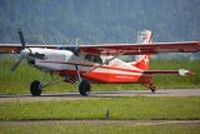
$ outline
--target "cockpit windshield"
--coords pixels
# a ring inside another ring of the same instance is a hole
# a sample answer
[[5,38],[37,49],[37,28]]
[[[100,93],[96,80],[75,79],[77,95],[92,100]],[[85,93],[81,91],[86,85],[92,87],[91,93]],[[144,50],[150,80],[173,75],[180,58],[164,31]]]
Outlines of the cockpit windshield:
[[102,64],[103,63],[101,57],[96,55],[87,54],[84,59],[91,62]]

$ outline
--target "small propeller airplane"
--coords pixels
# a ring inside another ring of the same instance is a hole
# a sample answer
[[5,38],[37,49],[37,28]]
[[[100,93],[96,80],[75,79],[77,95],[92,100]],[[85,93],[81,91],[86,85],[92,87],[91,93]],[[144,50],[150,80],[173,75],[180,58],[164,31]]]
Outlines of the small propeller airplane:
[[[0,44],[0,54],[5,53],[19,54],[20,58],[13,66],[11,69],[11,72],[15,71],[17,67],[18,67],[22,60],[26,59],[28,64],[42,71],[43,71],[63,77],[64,82],[74,83],[79,80],[79,91],[81,95],[89,95],[91,87],[90,83],[99,83],[124,84],[126,83],[141,84],[148,88],[154,93],[156,89],[153,79],[153,75],[165,75],[169,74],[173,75],[188,76],[193,74],[191,71],[183,69],[175,70],[150,70],[150,55],[153,55],[161,53],[173,53],[177,52],[182,53],[192,53],[200,51],[200,41],[169,42],[161,42],[153,43],[153,36],[152,31],[146,30],[139,32],[138,39],[137,43],[133,44],[122,43],[116,44],[108,44],[86,45],[26,45],[25,40],[23,34],[21,30],[18,31],[21,43],[22,44]],[[46,84],[44,84],[38,80],[34,80],[30,85],[30,91],[33,96],[40,96],[44,88],[51,83],[55,82],[55,78]],[[127,62],[119,58],[124,55],[135,55],[135,60]]]

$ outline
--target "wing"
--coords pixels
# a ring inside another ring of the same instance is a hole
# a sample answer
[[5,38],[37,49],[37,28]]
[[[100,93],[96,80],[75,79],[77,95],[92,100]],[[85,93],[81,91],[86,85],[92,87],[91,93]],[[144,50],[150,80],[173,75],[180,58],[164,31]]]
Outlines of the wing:
[[22,47],[23,46],[19,46],[19,44],[0,44],[0,54],[3,53],[19,53],[21,51]]
[[[20,53],[20,52],[23,48],[21,44],[0,44],[0,54],[3,53],[7,54],[12,53],[12,54],[19,53]],[[56,49],[60,49],[60,46],[62,45],[43,45],[37,44],[39,45],[27,45],[28,48],[34,47],[41,48],[45,48]]]
[[98,55],[138,55],[149,54],[168,53],[181,52],[183,53],[198,52],[200,51],[200,41],[190,41],[186,42],[171,42],[161,43],[145,44],[108,44],[92,45],[88,45],[82,46],[79,48],[81,53],[93,54]]
[[[79,45],[77,50],[77,46],[73,45],[27,45],[25,46],[29,48],[32,47],[42,48],[57,49],[61,49],[74,51],[78,51],[79,53],[83,54],[102,55],[113,55],[111,56],[120,55],[137,55],[150,54],[167,53],[180,52],[184,53],[199,52],[200,50],[200,41],[189,41],[187,42],[170,42],[162,43],[144,44],[108,44],[88,45]],[[19,53],[23,48],[20,44],[0,44],[0,53]]]

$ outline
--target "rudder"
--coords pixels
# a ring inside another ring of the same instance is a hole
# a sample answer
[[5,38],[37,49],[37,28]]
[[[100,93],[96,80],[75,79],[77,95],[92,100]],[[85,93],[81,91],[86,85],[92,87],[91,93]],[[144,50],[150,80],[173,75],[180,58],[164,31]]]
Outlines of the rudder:
[[[143,70],[149,70],[150,68],[150,55],[137,55],[135,59],[135,61],[132,65]],[[150,44],[152,43],[153,39],[153,34],[152,32],[148,30],[145,30],[138,33],[137,43]]]

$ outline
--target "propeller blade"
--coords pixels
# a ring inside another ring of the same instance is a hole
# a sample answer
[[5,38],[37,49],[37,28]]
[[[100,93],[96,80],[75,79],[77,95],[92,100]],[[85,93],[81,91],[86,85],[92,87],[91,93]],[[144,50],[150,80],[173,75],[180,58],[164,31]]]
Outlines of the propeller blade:
[[25,45],[25,41],[22,30],[20,29],[18,29],[18,32],[22,46],[23,48],[27,47]]
[[21,62],[24,58],[25,57],[21,57],[12,67],[10,71],[10,72],[14,72],[17,68]]
[[26,48],[25,41],[22,30],[20,29],[18,29],[18,32],[20,39],[22,47],[23,48],[20,53],[21,56],[19,60],[12,66],[10,72],[14,72],[20,64],[25,57],[23,56],[25,55],[21,55],[28,50],[24,49]]

